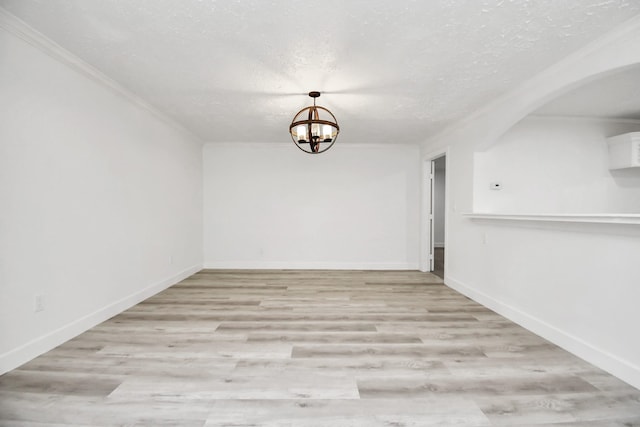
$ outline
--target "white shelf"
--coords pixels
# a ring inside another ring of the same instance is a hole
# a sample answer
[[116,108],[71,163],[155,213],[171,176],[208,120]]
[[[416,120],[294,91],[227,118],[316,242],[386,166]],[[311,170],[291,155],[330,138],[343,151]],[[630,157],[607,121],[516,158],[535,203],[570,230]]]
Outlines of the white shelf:
[[598,224],[623,224],[640,225],[640,214],[512,214],[490,213],[466,213],[462,215],[471,219],[493,220],[514,221],[545,222],[591,223]]

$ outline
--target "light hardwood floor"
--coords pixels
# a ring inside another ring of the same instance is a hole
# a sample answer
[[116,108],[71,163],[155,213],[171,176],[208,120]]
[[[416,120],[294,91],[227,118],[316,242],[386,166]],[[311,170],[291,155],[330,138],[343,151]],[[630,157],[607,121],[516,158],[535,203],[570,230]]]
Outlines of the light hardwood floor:
[[434,248],[434,263],[433,274],[444,280],[444,270],[445,248]]
[[209,271],[205,270],[136,306],[0,378],[0,425],[5,426],[289,426],[526,426],[640,426],[640,392],[444,286],[436,275],[414,272],[308,271]]

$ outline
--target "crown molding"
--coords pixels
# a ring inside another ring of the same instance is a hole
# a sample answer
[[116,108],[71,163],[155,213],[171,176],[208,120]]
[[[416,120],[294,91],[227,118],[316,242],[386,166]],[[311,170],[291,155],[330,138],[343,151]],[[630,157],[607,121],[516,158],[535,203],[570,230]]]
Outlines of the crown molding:
[[80,74],[116,94],[127,101],[145,110],[164,123],[184,135],[202,144],[202,138],[173,119],[131,91],[67,50],[4,9],[0,6],[0,27],[16,37]]

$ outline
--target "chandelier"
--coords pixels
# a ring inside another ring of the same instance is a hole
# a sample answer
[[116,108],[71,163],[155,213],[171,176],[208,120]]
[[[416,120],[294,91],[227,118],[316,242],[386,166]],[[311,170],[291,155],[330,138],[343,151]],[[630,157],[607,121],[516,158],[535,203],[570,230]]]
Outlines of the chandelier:
[[308,94],[313,100],[313,106],[306,107],[299,111],[294,117],[289,129],[292,138],[296,146],[305,152],[312,154],[318,154],[326,151],[333,146],[338,135],[340,128],[334,115],[327,109],[321,106],[316,106],[316,99],[320,96],[320,92],[313,91]]

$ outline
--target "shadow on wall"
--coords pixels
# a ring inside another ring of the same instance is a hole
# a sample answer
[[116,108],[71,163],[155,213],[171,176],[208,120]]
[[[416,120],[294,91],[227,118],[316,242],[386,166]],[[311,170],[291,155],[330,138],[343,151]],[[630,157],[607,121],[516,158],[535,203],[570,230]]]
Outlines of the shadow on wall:
[[[638,180],[640,176],[640,168],[629,168],[627,169],[611,170],[610,173],[613,179],[619,187],[627,188],[631,188],[638,189]],[[640,199],[640,193],[636,196]]]

